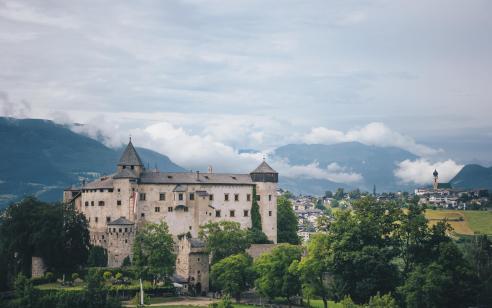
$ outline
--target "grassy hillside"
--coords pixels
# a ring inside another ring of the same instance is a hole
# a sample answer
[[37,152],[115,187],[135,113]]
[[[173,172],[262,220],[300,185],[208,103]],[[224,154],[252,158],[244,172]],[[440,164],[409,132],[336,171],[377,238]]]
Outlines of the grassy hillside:
[[447,219],[448,223],[453,227],[455,233],[459,235],[472,235],[477,233],[483,234],[492,235],[492,211],[468,211],[446,210],[427,210],[425,214],[428,219],[430,224],[434,224],[442,220]]

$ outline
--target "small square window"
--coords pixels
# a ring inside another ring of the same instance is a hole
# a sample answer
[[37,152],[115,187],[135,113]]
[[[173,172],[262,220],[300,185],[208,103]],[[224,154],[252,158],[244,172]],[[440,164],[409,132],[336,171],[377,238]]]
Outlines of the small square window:
[[217,217],[221,217],[221,211],[220,210],[216,210],[215,212],[215,216]]
[[164,201],[165,199],[165,193],[160,193],[159,195],[159,199],[160,201]]
[[183,194],[181,193],[179,193],[178,196],[178,200],[182,201],[184,198]]
[[156,213],[160,212],[160,207],[155,207],[155,212],[158,212]]
[[194,200],[194,193],[190,193],[189,196],[189,200]]
[[248,202],[251,201],[251,194],[247,194],[247,200]]
[[89,207],[89,202],[87,200],[85,203],[86,208],[88,205]]
[[184,212],[188,212],[188,207],[184,207]]
[[117,200],[117,206],[121,206],[122,205],[122,201],[121,200]]
[[230,214],[229,212],[230,216],[231,217],[235,217],[235,210],[230,210]]
[[95,222],[98,223],[98,217],[95,217]]
[[141,201],[145,201],[146,199],[146,194],[144,193],[140,193],[140,197],[139,200]]
[[91,206],[94,206],[94,201],[91,201]]
[[98,206],[104,206],[105,204],[105,202],[103,201],[99,201],[98,204]]
[[145,213],[141,213],[141,217],[144,218],[145,217]]
[[272,201],[272,195],[269,195],[269,201]]
[[173,207],[168,207],[168,212],[173,212]]
[[224,194],[224,201],[229,201],[229,194],[225,193],[227,194]]
[[214,200],[214,196],[215,195],[211,194],[209,196],[209,201],[213,201]]
[[106,217],[106,222],[110,222],[111,221],[111,217]]
[[257,202],[258,201],[260,201],[260,195],[256,195]]
[[272,211],[269,211],[269,216],[272,216]]
[[234,197],[234,201],[239,201],[239,194],[235,194]]
[[245,210],[243,211],[244,217],[248,217],[249,215],[249,210]]
[[122,190],[119,188],[118,187],[117,192],[120,192]]

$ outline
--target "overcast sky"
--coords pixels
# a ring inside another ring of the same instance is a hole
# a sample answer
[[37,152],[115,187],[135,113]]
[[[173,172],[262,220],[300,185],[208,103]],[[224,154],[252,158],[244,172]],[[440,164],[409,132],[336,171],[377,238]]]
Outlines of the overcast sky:
[[[451,162],[457,165],[476,160],[484,164],[491,164],[492,112],[492,1],[467,0],[399,1],[392,0],[342,1],[266,1],[214,1],[196,0],[174,1],[0,1],[0,113],[7,116],[48,118],[61,122],[78,122],[87,124],[86,133],[105,132],[107,144],[115,146],[126,140],[130,133],[141,138],[140,143],[156,149],[189,166],[201,166],[218,155],[225,170],[234,165],[238,149],[251,148],[263,151],[291,142],[324,143],[355,141],[384,146],[398,146],[421,156],[430,164]],[[191,151],[212,146],[201,158],[196,153],[185,159],[171,149],[177,143]],[[230,165],[219,155],[230,151]]]

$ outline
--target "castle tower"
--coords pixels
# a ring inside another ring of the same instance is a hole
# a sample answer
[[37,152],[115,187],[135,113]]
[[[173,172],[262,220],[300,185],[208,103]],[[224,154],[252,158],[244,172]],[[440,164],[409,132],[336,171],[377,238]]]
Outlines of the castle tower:
[[433,180],[433,189],[436,190],[438,189],[439,183],[438,174],[437,170],[434,170],[433,175],[434,179]]
[[256,185],[256,189],[257,199],[260,210],[262,229],[270,241],[277,242],[277,195],[276,195],[278,179],[278,173],[264,161],[254,170],[250,173],[252,180]]
[[118,173],[127,173],[135,175],[136,177],[140,177],[140,175],[144,168],[142,161],[134,147],[130,138],[130,140],[120,159],[119,163],[117,164],[118,168]]
[[123,262],[126,257],[131,256],[131,252],[136,231],[136,227],[134,223],[124,218],[119,218],[112,222],[107,223],[107,230],[106,235],[108,238],[108,245],[107,249],[108,253],[108,267],[118,267],[122,266]]

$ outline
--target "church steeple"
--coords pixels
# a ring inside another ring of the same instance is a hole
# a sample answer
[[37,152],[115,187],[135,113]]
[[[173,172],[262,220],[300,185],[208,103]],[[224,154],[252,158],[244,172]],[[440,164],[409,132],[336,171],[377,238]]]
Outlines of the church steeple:
[[433,173],[434,180],[433,181],[433,189],[436,190],[437,190],[439,186],[439,182],[438,173],[436,169],[435,169]]

